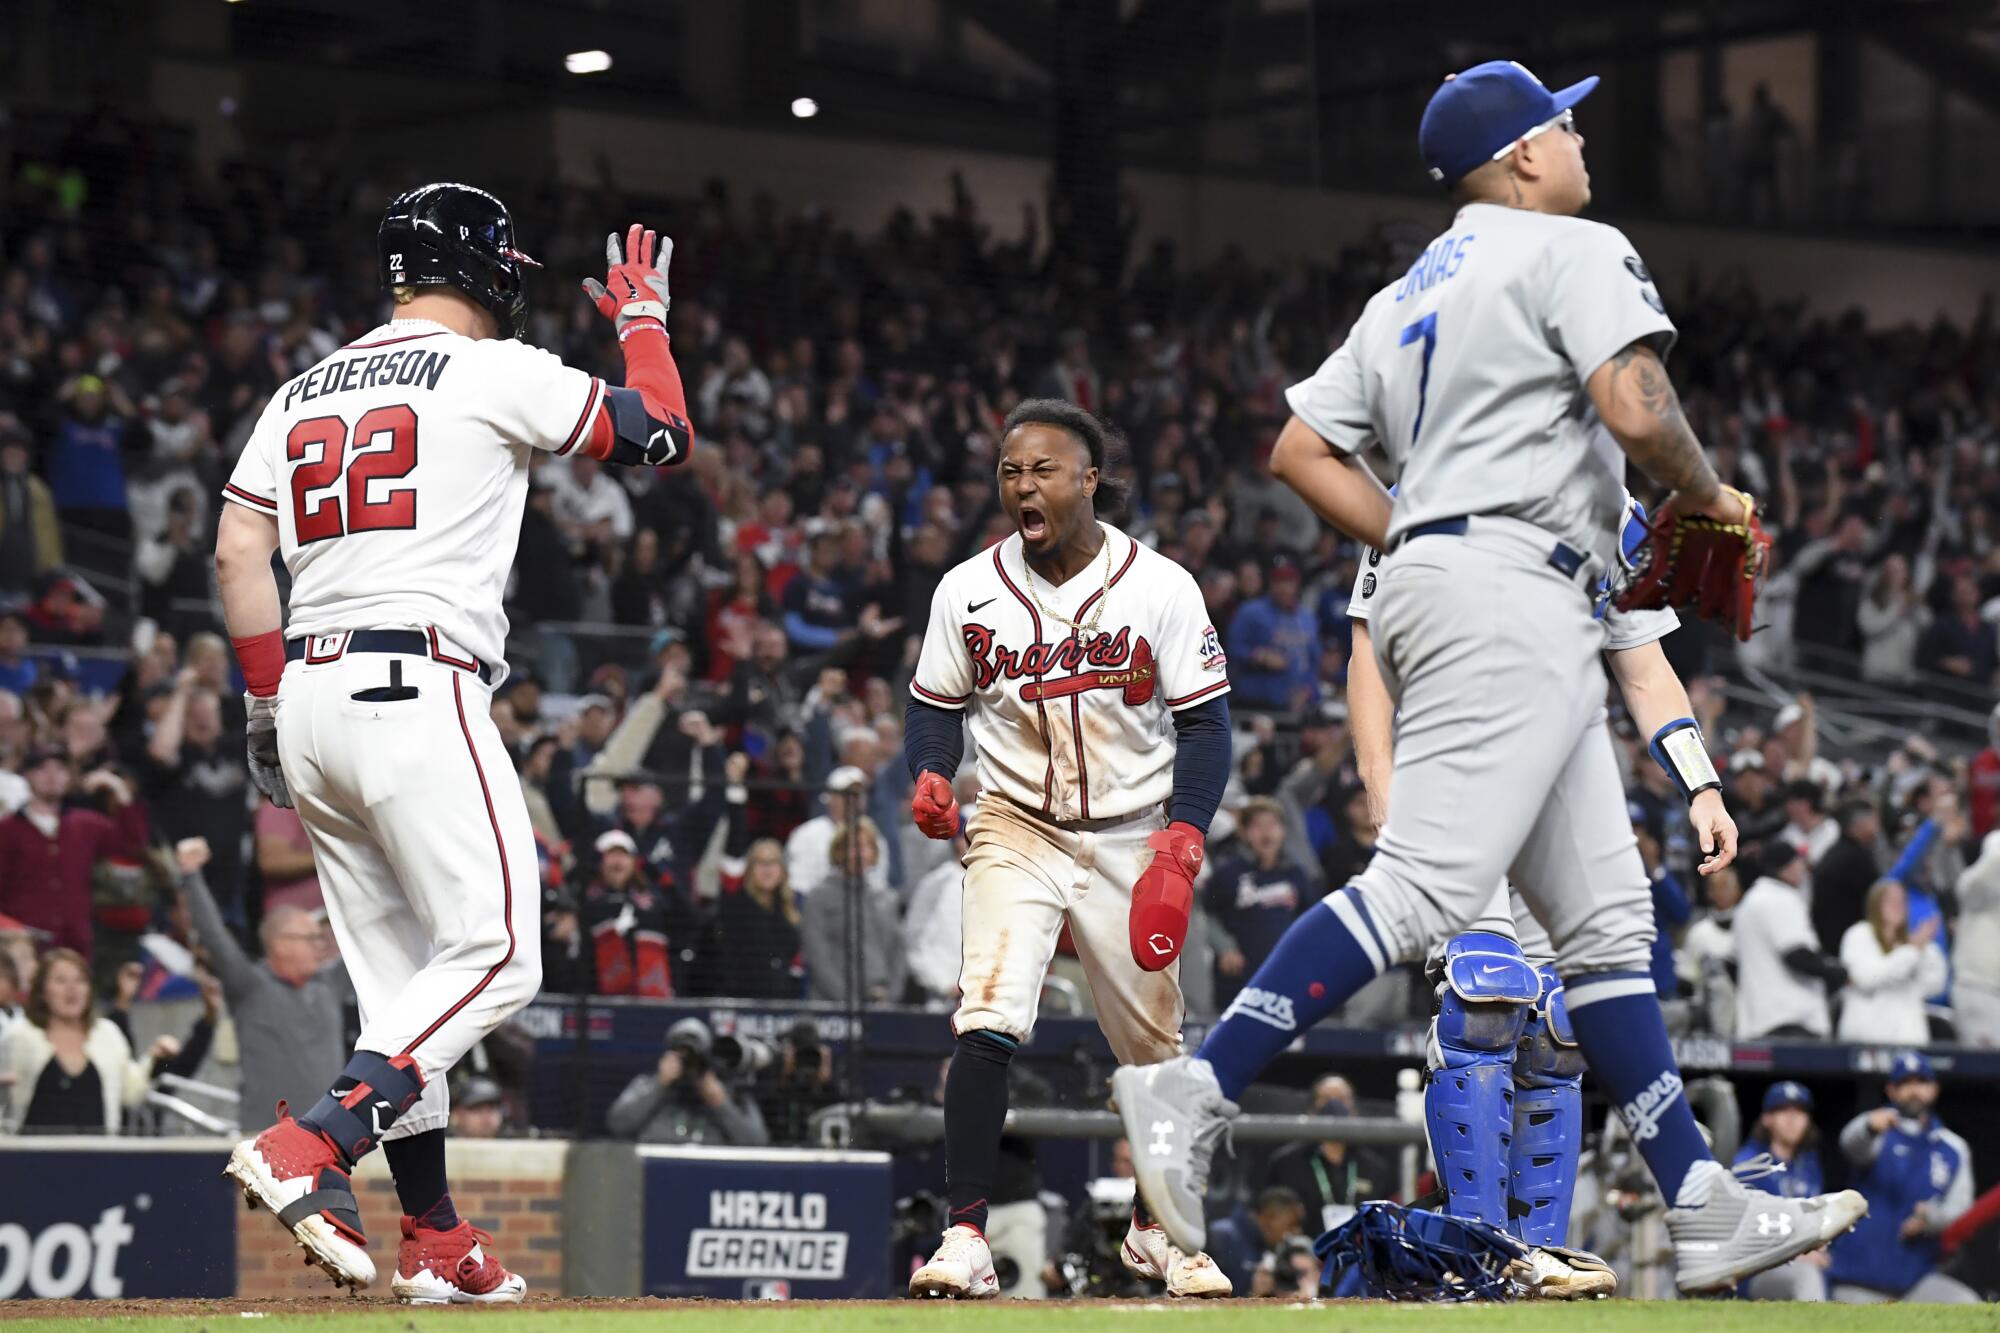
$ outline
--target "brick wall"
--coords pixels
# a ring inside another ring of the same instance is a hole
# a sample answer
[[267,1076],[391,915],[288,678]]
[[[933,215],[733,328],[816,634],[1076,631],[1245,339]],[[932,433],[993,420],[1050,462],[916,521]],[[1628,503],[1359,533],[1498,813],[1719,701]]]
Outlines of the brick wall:
[[[450,1140],[448,1162],[454,1203],[461,1216],[494,1235],[491,1253],[528,1281],[530,1293],[559,1294],[561,1289],[561,1212],[566,1143],[544,1140]],[[273,1218],[245,1213],[238,1215],[238,1296],[271,1297],[334,1289],[330,1279],[316,1267],[306,1267],[303,1251]],[[377,1152],[364,1159],[355,1177],[362,1216],[378,1276],[373,1292],[387,1295],[400,1241],[400,1209],[383,1155]]]

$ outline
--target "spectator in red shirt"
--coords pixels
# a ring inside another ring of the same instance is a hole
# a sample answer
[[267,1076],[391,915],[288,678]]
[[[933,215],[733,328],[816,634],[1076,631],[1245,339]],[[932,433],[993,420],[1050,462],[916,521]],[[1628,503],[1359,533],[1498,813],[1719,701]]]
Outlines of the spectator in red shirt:
[[104,792],[113,815],[80,808],[63,808],[73,780],[66,753],[56,747],[40,747],[30,752],[20,771],[31,789],[27,805],[0,823],[0,912],[49,933],[53,946],[70,948],[89,958],[93,942],[91,881],[93,866],[103,857],[144,858],[149,833],[144,808],[134,802],[130,786],[107,769],[96,769],[82,778],[78,789],[84,793]]
[[1996,704],[1989,717],[1989,744],[1974,757],[1970,764],[1969,801],[1973,838],[1982,839],[1996,827],[1996,815],[2000,815],[2000,704]]
[[632,836],[617,828],[602,833],[594,843],[598,859],[597,876],[584,893],[582,920],[592,939],[598,994],[669,998],[675,994],[670,960],[666,904],[661,893],[646,881]]

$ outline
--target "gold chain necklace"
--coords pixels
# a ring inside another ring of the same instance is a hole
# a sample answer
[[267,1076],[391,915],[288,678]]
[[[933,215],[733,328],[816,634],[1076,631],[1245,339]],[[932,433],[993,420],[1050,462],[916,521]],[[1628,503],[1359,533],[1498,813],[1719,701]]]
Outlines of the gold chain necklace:
[[1042,602],[1036,589],[1037,577],[1023,550],[1022,564],[1031,597],[1042,614],[1069,627],[1073,635],[1081,640],[1088,640],[1095,636],[1105,610],[1111,578],[1111,552],[1108,534],[1104,534],[1101,542],[1103,553],[1103,581],[1088,624],[1084,625],[1051,610]]

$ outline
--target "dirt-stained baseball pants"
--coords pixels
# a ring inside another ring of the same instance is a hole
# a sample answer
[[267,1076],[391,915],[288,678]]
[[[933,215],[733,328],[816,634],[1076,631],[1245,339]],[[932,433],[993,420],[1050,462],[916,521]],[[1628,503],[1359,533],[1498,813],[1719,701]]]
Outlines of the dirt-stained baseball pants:
[[[331,926],[357,995],[362,1027],[356,1049],[413,1056],[427,1079],[423,1097],[383,1137],[393,1139],[444,1127],[448,1120],[447,1073],[476,1042],[533,998],[540,985],[539,884],[532,830],[515,770],[490,715],[491,692],[474,673],[419,656],[353,652],[322,663],[289,662],[279,691],[278,736],[282,766],[310,840]],[[353,696],[390,687],[392,662],[413,698],[371,701]]]
[[1167,824],[1159,808],[1122,820],[1096,820],[1058,827],[988,791],[968,825],[969,849],[964,859],[962,998],[952,1022],[955,1035],[989,1029],[1026,1042],[1034,1027],[1042,985],[1065,920],[1086,975],[1099,1024],[1120,1064],[1142,1066],[1179,1055],[1183,1011],[1178,962],[1159,972],[1144,972],[1131,960],[1128,925],[1131,887],[1152,857],[1146,838]]

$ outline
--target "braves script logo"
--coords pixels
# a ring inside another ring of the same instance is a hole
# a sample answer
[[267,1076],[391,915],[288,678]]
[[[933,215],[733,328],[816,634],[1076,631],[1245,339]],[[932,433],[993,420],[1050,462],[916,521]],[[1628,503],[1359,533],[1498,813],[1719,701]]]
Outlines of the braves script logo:
[[1663,1118],[1667,1108],[1683,1090],[1682,1078],[1676,1073],[1669,1071],[1661,1074],[1634,1099],[1618,1108],[1635,1143],[1642,1143],[1658,1136],[1658,1121]]
[[1053,680],[1032,679],[1022,687],[1022,697],[1031,703],[1101,689],[1125,689],[1128,702],[1138,704],[1150,697],[1155,672],[1150,645],[1142,635],[1134,642],[1128,626],[1113,634],[1100,632],[1086,644],[1075,635],[1055,644],[1036,643],[1021,651],[999,644],[991,627],[968,622],[962,634],[973,663],[975,688],[986,689],[1002,677],[1011,680],[1061,673]]

